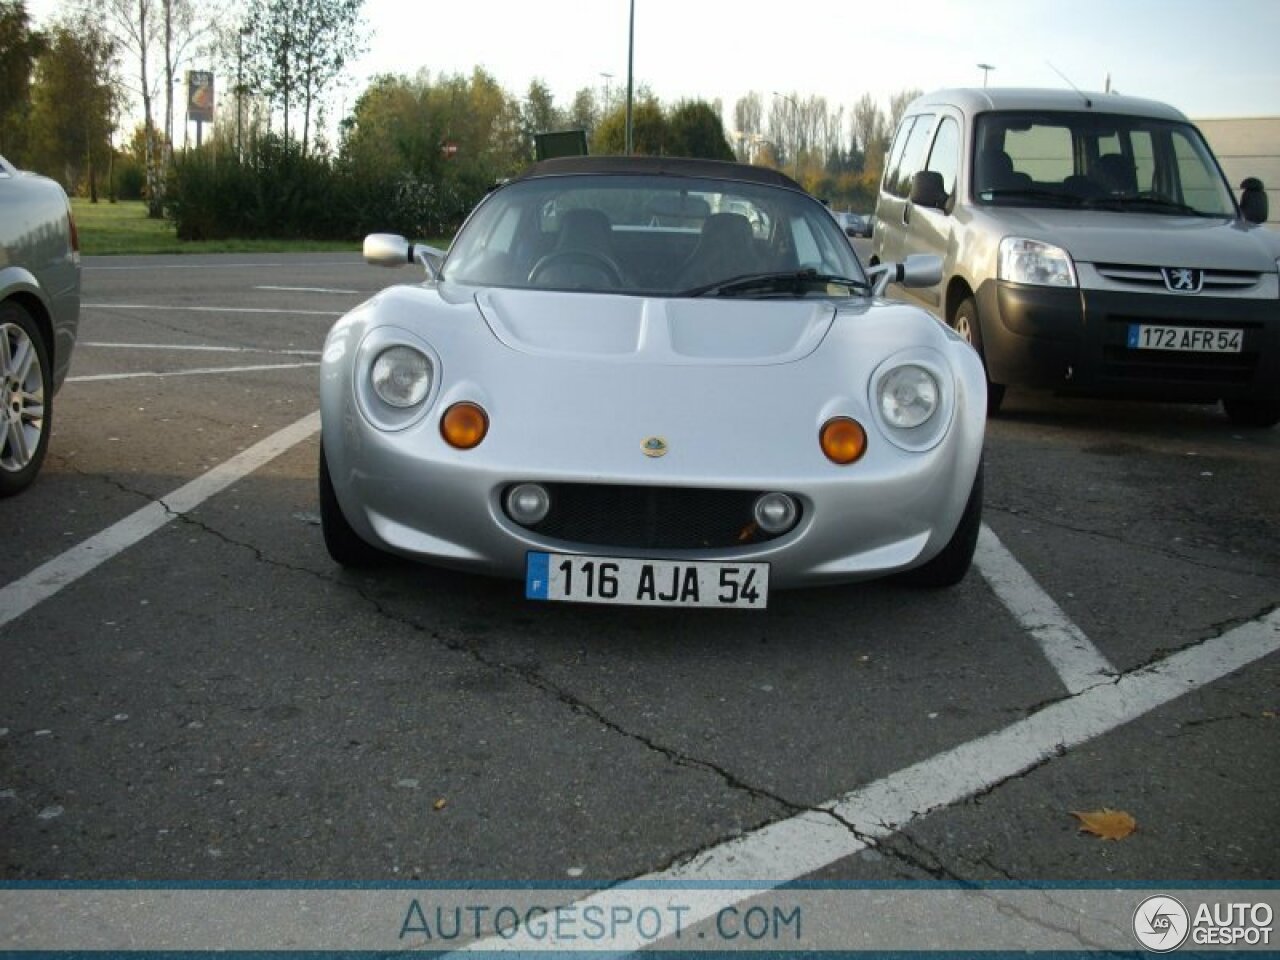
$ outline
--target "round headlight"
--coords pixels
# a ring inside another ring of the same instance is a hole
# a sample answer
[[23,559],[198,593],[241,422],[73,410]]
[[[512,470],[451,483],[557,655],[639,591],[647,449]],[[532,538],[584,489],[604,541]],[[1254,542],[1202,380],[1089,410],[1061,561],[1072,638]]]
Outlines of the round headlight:
[[905,365],[891,370],[881,379],[879,387],[879,406],[886,423],[895,428],[910,429],[923,425],[933,416],[939,405],[940,387],[932,373],[920,366]]
[[397,408],[408,408],[420,404],[428,395],[431,384],[431,362],[424,354],[409,346],[397,345],[384,350],[374,359],[370,374],[373,391],[384,403]]

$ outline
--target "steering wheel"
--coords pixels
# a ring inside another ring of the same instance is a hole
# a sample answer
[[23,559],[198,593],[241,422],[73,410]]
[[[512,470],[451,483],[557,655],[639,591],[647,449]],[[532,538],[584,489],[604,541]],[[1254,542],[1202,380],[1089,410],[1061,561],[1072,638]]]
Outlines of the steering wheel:
[[558,264],[574,264],[599,270],[614,287],[624,286],[624,280],[620,266],[609,256],[595,251],[567,249],[549,253],[538,260],[529,272],[528,279],[529,283],[536,283],[549,269]]

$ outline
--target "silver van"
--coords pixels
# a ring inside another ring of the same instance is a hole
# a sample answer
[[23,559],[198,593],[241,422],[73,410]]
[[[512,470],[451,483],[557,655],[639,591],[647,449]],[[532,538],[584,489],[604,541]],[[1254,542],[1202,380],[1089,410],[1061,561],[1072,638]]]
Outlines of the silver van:
[[944,257],[943,281],[932,288],[891,287],[891,294],[920,303],[969,341],[984,359],[989,381],[989,411],[998,410],[1007,384],[1067,393],[1194,402],[1222,402],[1230,419],[1242,425],[1270,427],[1280,419],[1280,235],[1265,227],[1268,197],[1258,179],[1245,179],[1238,203],[1202,135],[1181,112],[1161,103],[1117,95],[1029,89],[970,89],[935,92],[911,102],[892,141],[877,202],[872,264],[900,262],[909,254],[930,253]]

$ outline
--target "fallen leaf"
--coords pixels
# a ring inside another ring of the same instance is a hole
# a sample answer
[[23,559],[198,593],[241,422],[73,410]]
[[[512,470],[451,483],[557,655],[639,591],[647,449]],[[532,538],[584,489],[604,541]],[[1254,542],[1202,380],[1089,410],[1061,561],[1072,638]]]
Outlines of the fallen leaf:
[[433,805],[433,809],[437,811],[444,809],[447,804],[447,800],[444,798],[440,798],[435,801]]
[[1137,822],[1128,812],[1104,809],[1091,812],[1078,812],[1072,811],[1072,815],[1081,821],[1081,831],[1090,833],[1103,839],[1116,840],[1124,839],[1136,830]]

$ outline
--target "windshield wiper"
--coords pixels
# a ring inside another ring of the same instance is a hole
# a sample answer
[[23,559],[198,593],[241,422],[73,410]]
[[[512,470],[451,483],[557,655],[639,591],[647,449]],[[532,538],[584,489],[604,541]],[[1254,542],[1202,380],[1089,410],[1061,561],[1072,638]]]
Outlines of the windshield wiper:
[[1158,197],[1122,194],[1091,199],[1087,205],[1092,208],[1127,209],[1140,207],[1156,212],[1166,212],[1197,216],[1213,216],[1180,202]]
[[678,292],[674,296],[687,297],[730,296],[754,290],[766,290],[770,292],[786,292],[803,293],[815,284],[837,284],[856,290],[869,292],[871,288],[867,282],[838,275],[818,273],[814,268],[796,271],[772,272],[739,276]]

